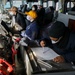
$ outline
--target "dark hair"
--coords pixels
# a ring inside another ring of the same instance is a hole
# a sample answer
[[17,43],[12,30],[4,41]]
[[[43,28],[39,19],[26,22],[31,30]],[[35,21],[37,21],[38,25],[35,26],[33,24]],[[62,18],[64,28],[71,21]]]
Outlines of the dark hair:
[[31,6],[35,8],[35,12],[37,9],[37,5],[35,5]]
[[52,10],[55,10],[53,6],[50,6],[51,11]]
[[57,21],[51,26],[51,27],[49,31],[49,36],[56,38],[58,38],[64,35],[66,28],[65,24],[63,22]]
[[14,9],[15,12],[18,12],[18,8],[15,6],[13,6],[12,9]]

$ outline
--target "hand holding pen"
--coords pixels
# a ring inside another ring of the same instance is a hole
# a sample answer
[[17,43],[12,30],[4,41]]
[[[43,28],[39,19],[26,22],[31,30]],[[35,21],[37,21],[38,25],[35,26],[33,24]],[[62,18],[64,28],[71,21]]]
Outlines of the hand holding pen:
[[42,47],[45,47],[46,44],[45,41],[42,40],[40,43],[41,48]]

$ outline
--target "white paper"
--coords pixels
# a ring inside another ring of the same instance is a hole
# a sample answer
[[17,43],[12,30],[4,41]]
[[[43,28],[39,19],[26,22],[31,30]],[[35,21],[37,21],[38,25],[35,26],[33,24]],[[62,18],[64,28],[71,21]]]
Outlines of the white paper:
[[31,48],[34,53],[35,53],[36,57],[42,60],[51,60],[58,56],[60,56],[50,48],[46,47],[41,48],[43,47],[37,47],[35,48]]

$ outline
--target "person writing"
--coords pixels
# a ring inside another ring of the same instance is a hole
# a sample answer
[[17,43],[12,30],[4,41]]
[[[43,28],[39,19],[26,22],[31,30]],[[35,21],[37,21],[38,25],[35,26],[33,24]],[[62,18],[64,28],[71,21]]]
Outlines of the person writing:
[[[71,63],[71,62],[75,63],[75,33],[74,32],[70,32],[68,28],[64,25],[64,23],[57,21],[51,26],[51,27],[49,31],[49,37],[51,41],[53,47],[52,48],[55,52],[59,54],[60,56],[55,57],[53,60],[53,61],[58,63],[67,62]],[[43,46],[45,46],[47,42],[45,41],[44,40],[44,39],[40,41],[40,45]]]

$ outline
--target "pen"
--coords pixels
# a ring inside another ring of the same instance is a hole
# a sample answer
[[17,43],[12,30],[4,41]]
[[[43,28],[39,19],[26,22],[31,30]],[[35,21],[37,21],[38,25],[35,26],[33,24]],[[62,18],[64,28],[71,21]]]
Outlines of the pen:
[[[42,53],[47,53],[45,52],[49,51],[49,49],[45,51]],[[45,49],[44,47],[43,50]]]
[[43,49],[44,52],[44,47],[42,47]]

